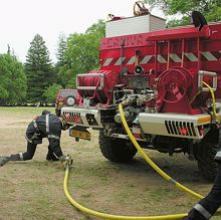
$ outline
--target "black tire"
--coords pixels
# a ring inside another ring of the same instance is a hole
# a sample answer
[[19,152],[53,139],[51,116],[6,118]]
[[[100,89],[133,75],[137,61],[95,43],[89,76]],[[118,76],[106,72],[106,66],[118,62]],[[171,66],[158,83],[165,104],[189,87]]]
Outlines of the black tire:
[[61,110],[59,109],[55,109],[56,116],[60,117],[61,115]]
[[100,148],[102,153],[104,157],[113,162],[124,163],[130,162],[133,158],[137,151],[135,147],[127,140],[121,139],[111,138],[104,135],[103,131],[100,131],[99,140]]
[[205,179],[210,181],[214,181],[215,178],[217,173],[217,163],[214,159],[216,154],[218,150],[218,145],[213,143],[203,142],[198,146],[197,161],[198,159],[198,167],[201,174]]

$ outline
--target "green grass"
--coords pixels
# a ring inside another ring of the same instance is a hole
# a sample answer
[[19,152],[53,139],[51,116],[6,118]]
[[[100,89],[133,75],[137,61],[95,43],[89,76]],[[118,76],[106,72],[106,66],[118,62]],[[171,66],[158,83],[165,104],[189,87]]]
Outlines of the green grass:
[[[90,208],[100,211],[105,211],[108,213],[128,215],[157,215],[187,212],[198,201],[190,196],[173,188],[173,185],[165,181],[161,178],[138,156],[132,164],[118,164],[107,161],[101,154],[97,139],[98,133],[93,131],[92,136],[93,138],[91,142],[83,141],[76,143],[66,132],[62,134],[61,145],[65,154],[69,154],[73,157],[74,162],[69,181],[69,191],[79,202]],[[71,206],[64,195],[63,188],[63,184],[64,170],[60,163],[54,163],[46,162],[45,158],[47,151],[47,141],[38,147],[33,160],[29,162],[13,163],[9,163],[5,166],[0,168],[0,220],[27,220],[31,219],[35,220],[94,220],[93,216],[89,218]],[[25,150],[24,132],[27,125],[34,116],[41,113],[45,108],[21,107],[0,107],[0,123],[3,125],[0,134],[0,155],[19,152]],[[177,180],[194,189],[200,193],[206,194],[212,186],[203,180],[199,175],[196,164],[189,161],[181,155],[170,157],[160,153],[150,152],[155,161]],[[220,217],[215,217],[211,219],[217,220],[221,219]],[[47,109],[54,111],[53,107]]]
[[1,113],[4,114],[8,115],[10,114],[14,114],[12,115],[16,114],[18,117],[24,114],[34,115],[33,116],[36,114],[41,114],[42,111],[46,109],[47,110],[51,111],[53,114],[55,111],[56,110],[52,107],[0,107],[0,115]]

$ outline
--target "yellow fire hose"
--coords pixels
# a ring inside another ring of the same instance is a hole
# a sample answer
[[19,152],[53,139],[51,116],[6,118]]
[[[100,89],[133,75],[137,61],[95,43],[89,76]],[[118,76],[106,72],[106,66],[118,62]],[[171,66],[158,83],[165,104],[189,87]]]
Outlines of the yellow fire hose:
[[[180,220],[187,216],[187,214],[173,214],[169,215],[153,216],[131,216],[113,215],[96,211],[83,206],[83,205],[79,204],[70,194],[68,190],[68,180],[69,176],[70,164],[68,163],[67,162],[66,167],[64,181],[63,185],[65,194],[70,203],[79,210],[88,215],[94,216],[102,219],[117,220]],[[179,189],[190,194],[198,199],[202,199],[204,197],[181,184],[175,180],[167,174],[155,163],[152,160],[145,152],[140,146],[136,139],[131,132],[126,120],[124,113],[123,108],[121,104],[120,103],[118,107],[120,114],[121,120],[125,130],[131,141],[138,152],[151,167],[162,177],[166,180],[172,183]],[[209,89],[212,97],[213,105],[213,113],[216,117],[215,102],[215,98],[214,93],[210,86],[208,84],[204,83]]]
[[129,137],[134,146],[137,150],[138,152],[151,167],[162,177],[166,180],[171,182],[175,184],[176,187],[200,199],[204,198],[203,197],[203,196],[195,192],[184,186],[176,181],[162,170],[163,169],[160,169],[158,165],[156,165],[150,157],[144,151],[140,146],[138,143],[130,130],[125,118],[123,114],[123,108],[121,104],[119,106],[119,110],[121,117],[122,122],[127,134],[128,134]]
[[82,212],[88,215],[97,217],[102,219],[115,220],[180,220],[184,218],[187,214],[179,214],[171,215],[153,216],[131,216],[113,215],[96,211],[83,206],[84,205],[79,204],[70,194],[68,190],[68,186],[69,170],[69,165],[66,166],[64,181],[63,186],[64,184],[64,191],[67,198],[72,205]]
[[[85,207],[78,203],[70,194],[68,190],[68,182],[69,172],[70,168],[68,163],[66,166],[64,182],[64,191],[66,196],[71,204],[81,211],[88,215],[90,215],[98,217],[103,219],[116,220],[116,219],[121,220],[180,220],[184,218],[188,214],[175,214],[171,215],[153,216],[126,216],[112,215],[96,211],[93,210]],[[198,198],[202,200],[203,196],[193,191],[179,183],[172,178],[157,166],[149,157],[140,146],[134,137],[132,133],[129,128],[124,115],[123,109],[121,103],[119,106],[119,110],[121,117],[122,122],[125,129],[131,141],[134,145],[138,152],[153,169],[166,180],[171,182],[175,184],[176,187]]]

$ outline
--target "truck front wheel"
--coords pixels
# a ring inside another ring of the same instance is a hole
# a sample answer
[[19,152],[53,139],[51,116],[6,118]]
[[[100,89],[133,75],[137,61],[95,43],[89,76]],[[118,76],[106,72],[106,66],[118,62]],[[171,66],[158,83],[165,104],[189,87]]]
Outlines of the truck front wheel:
[[127,140],[108,137],[104,135],[103,131],[100,131],[99,140],[100,148],[102,153],[104,157],[113,162],[124,163],[126,163],[132,160],[137,151],[133,145]]

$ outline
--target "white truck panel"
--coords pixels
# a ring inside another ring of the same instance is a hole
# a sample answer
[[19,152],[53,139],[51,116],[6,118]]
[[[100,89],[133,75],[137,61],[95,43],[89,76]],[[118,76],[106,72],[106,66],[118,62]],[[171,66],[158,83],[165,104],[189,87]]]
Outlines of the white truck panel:
[[164,29],[166,24],[165,19],[154,16],[149,14],[150,15],[146,15],[134,17],[125,18],[118,20],[114,21],[110,21],[106,23],[106,37],[111,37],[128,35],[135,34],[144,33],[159,30]]

